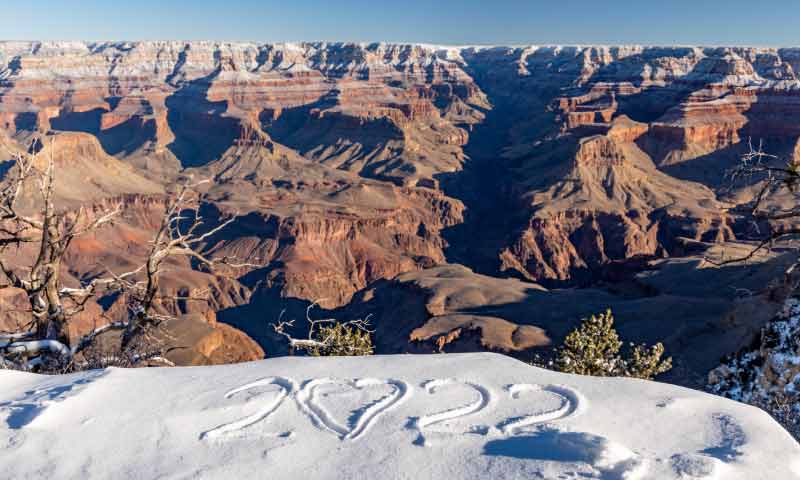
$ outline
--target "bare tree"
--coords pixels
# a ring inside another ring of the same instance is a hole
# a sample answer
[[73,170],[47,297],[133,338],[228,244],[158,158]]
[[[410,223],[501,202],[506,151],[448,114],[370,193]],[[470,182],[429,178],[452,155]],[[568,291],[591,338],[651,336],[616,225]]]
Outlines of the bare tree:
[[[0,192],[0,247],[4,250],[13,245],[32,244],[39,246],[35,262],[23,273],[5,258],[0,258],[0,269],[6,281],[0,287],[5,288],[13,287],[24,291],[30,304],[31,319],[22,331],[0,335],[0,345],[5,357],[4,362],[9,363],[9,357],[29,358],[29,367],[40,363],[44,354],[49,353],[64,357],[71,357],[75,352],[69,348],[69,337],[68,324],[71,317],[82,311],[94,288],[94,284],[82,289],[63,288],[60,279],[61,264],[64,256],[74,238],[110,223],[119,211],[107,211],[93,219],[89,219],[82,209],[73,214],[60,212],[54,206],[54,165],[52,147],[44,172],[39,172],[34,165],[35,155],[31,153],[17,153],[10,177]],[[36,180],[41,204],[37,215],[25,215],[19,212],[18,201],[29,180]]]
[[753,200],[734,212],[745,216],[758,243],[745,255],[722,260],[704,259],[714,265],[720,266],[749,261],[759,253],[772,247],[776,241],[800,234],[800,227],[795,224],[794,220],[800,219],[800,205],[794,205],[787,209],[767,206],[767,200],[783,191],[795,193],[800,185],[800,165],[790,161],[781,161],[780,157],[765,152],[761,141],[757,149],[749,139],[748,143],[749,151],[742,156],[740,164],[728,172],[731,189],[743,184],[760,184]]
[[[204,242],[231,223],[235,215],[213,228],[207,228],[199,210],[201,200],[194,190],[199,184],[182,184],[174,194],[169,196],[162,220],[151,242],[146,259],[142,265],[131,271],[116,273],[110,271],[77,288],[66,288],[61,283],[62,261],[72,241],[77,237],[112,223],[120,213],[119,209],[103,212],[91,219],[82,208],[77,213],[59,211],[54,204],[55,169],[52,144],[46,167],[42,172],[35,168],[36,155],[32,153],[17,153],[12,171],[0,192],[0,255],[13,246],[32,243],[38,251],[35,261],[27,268],[21,269],[4,256],[0,256],[0,271],[6,281],[0,288],[16,288],[26,293],[30,306],[30,320],[16,331],[0,333],[0,365],[20,369],[63,370],[75,366],[75,356],[94,345],[99,337],[113,331],[122,332],[118,351],[105,356],[124,359],[121,364],[132,365],[149,360],[162,360],[166,348],[153,334],[169,317],[156,308],[160,301],[160,279],[166,260],[171,257],[188,257],[197,264],[210,269],[225,266],[233,268],[256,265],[235,263],[229,258],[211,258],[199,252]],[[125,321],[110,322],[91,331],[74,341],[70,341],[69,322],[101,291],[122,293],[128,300],[128,315]],[[38,184],[39,212],[34,215],[23,215],[17,205],[23,191],[33,180]],[[182,298],[170,295],[171,301]]]
[[[111,274],[116,288],[127,293],[131,299],[133,305],[123,340],[123,346],[127,345],[131,339],[170,318],[156,312],[155,307],[163,298],[160,294],[160,280],[165,261],[170,258],[186,257],[201,267],[215,272],[222,268],[237,269],[246,267],[259,268],[261,264],[240,262],[230,257],[213,258],[203,254],[199,250],[205,242],[225,228],[236,219],[235,215],[212,228],[203,231],[205,223],[199,211],[201,202],[195,191],[204,181],[194,184],[182,184],[174,195],[172,201],[168,202],[160,225],[151,243],[146,262],[137,270],[120,275]],[[170,300],[196,300],[200,297],[184,297],[169,295]]]

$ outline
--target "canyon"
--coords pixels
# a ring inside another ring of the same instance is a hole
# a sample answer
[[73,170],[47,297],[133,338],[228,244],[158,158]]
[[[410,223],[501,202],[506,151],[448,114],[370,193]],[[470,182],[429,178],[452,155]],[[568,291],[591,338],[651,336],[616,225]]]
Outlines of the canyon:
[[[189,262],[174,264],[164,282],[169,291],[207,296],[162,306],[185,320],[194,350],[186,363],[250,359],[283,354],[287,348],[268,326],[282,313],[301,318],[311,303],[337,319],[372,315],[378,353],[495,350],[523,358],[560,339],[584,316],[613,307],[623,336],[632,341],[662,341],[679,365],[671,380],[688,385],[719,363],[719,358],[750,343],[785,300],[785,270],[796,258],[789,247],[766,252],[747,264],[716,267],[705,260],[745,254],[758,233],[739,210],[752,203],[763,177],[732,184],[725,177],[754,142],[791,165],[800,159],[800,49],[701,47],[588,46],[456,47],[428,45],[321,43],[263,43],[187,42],[0,42],[0,173],[9,171],[14,153],[36,146],[37,156],[53,152],[58,172],[56,195],[61,208],[99,211],[113,205],[124,212],[115,225],[77,240],[65,264],[66,282],[77,286],[103,269],[122,270],[141,260],[170,188],[179,182],[203,180],[203,215],[214,225],[233,217],[234,221],[202,246],[209,255],[236,257],[259,267],[242,267],[232,279],[199,270]],[[99,298],[76,326],[76,335],[98,318],[125,314],[121,299]],[[17,321],[19,297],[2,290],[0,327]],[[770,198],[770,209],[797,204],[792,192]],[[20,264],[34,253],[20,246]]]

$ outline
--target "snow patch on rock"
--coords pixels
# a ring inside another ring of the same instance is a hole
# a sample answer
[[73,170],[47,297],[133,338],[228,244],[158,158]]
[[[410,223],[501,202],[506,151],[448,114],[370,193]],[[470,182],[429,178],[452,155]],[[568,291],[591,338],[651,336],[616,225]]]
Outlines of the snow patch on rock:
[[764,327],[759,344],[753,348],[740,352],[709,373],[708,381],[710,390],[715,393],[735,400],[763,407],[778,418],[790,428],[800,426],[800,301],[796,298],[789,298],[777,318]]

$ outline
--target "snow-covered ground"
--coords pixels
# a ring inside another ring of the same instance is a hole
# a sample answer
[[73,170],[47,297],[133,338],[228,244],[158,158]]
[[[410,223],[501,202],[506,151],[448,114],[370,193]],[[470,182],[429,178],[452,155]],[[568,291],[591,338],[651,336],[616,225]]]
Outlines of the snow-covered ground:
[[735,400],[761,406],[772,412],[795,432],[800,432],[800,299],[792,297],[786,300],[783,310],[763,328],[760,342],[752,348],[741,351],[709,374],[709,386],[713,392]]
[[281,478],[446,479],[469,478],[721,479],[800,479],[800,446],[767,415],[754,408],[715,396],[654,382],[572,376],[537,369],[503,356],[491,354],[449,354],[425,356],[384,356],[353,358],[279,358],[241,365],[168,369],[104,370],[55,378],[0,370],[0,478],[173,478]]

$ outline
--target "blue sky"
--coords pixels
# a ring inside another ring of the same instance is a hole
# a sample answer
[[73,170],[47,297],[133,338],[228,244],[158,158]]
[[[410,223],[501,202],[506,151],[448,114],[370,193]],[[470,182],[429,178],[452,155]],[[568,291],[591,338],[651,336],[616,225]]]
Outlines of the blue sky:
[[800,45],[800,0],[729,0],[725,1],[685,0],[592,1],[588,0],[397,0],[391,1],[375,0],[92,0],[1,0],[2,18],[1,39],[32,40],[42,39],[113,40],[186,39],[278,41],[315,40],[420,42],[450,44],[603,43],[764,45],[785,46]]

